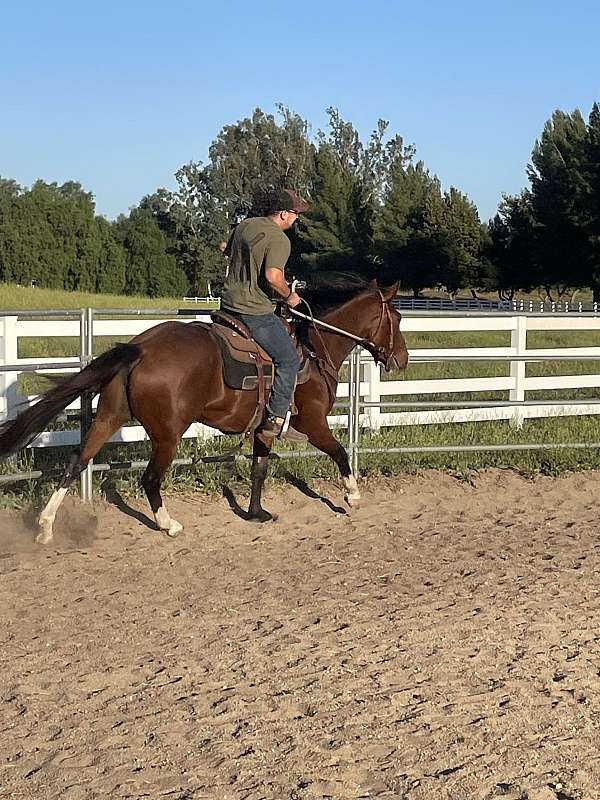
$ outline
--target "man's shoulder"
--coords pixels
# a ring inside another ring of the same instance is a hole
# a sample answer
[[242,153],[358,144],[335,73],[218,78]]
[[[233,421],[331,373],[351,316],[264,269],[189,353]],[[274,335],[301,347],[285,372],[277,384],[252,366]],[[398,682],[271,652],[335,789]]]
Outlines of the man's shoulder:
[[240,223],[241,233],[250,238],[253,238],[262,233],[270,241],[278,241],[287,240],[287,236],[272,220],[267,217],[254,217],[247,219]]

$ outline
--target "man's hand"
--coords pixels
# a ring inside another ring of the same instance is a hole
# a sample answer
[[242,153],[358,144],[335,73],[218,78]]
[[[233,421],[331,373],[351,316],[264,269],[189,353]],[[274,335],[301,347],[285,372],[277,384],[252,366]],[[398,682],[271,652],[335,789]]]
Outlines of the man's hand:
[[292,291],[285,301],[289,307],[294,308],[298,306],[302,302],[302,299],[296,292]]
[[300,296],[290,288],[284,276],[283,270],[278,268],[266,268],[265,275],[270,285],[280,296],[288,306],[293,307],[297,306],[303,300]]

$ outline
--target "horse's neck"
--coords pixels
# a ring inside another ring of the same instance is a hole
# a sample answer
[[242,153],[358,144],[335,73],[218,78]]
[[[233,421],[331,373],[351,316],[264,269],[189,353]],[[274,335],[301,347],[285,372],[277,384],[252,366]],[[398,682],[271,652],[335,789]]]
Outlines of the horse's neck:
[[[365,333],[361,328],[362,316],[356,302],[356,313],[352,313],[350,303],[345,303],[343,308],[332,311],[323,317],[324,321],[356,336],[364,337]],[[341,366],[356,344],[354,340],[322,329],[321,333],[329,356],[335,368],[339,370]],[[321,356],[320,347],[316,349]]]

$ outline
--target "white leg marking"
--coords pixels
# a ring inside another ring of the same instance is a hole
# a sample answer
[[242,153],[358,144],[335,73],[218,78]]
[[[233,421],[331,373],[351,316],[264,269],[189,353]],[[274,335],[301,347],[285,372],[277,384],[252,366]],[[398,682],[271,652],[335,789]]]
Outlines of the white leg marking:
[[183,530],[182,524],[177,521],[172,519],[165,506],[161,506],[154,515],[157,526],[162,530],[166,531],[168,535],[174,537]]
[[62,487],[54,492],[46,506],[41,513],[38,522],[40,531],[36,537],[36,542],[43,544],[49,543],[53,537],[53,526],[56,514],[64,498],[68,491],[67,487]]
[[361,498],[356,479],[353,475],[347,477],[343,477],[343,483],[346,490],[345,500],[351,508],[358,506]]

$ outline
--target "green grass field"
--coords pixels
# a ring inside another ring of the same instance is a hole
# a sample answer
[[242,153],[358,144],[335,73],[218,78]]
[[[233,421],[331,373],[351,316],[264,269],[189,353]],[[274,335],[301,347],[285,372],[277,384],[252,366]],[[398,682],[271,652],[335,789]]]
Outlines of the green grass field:
[[176,308],[183,305],[182,298],[150,298],[143,296],[103,294],[97,294],[18,286],[14,284],[0,283],[0,310],[25,309],[67,309],[88,307],[107,308],[112,307],[149,308]]
[[[527,421],[519,431],[504,421],[426,425],[385,429],[378,435],[364,434],[361,444],[366,447],[385,447],[563,442],[600,442],[600,416],[547,418]],[[408,472],[426,468],[450,470],[459,477],[468,477],[471,471],[491,466],[512,467],[530,474],[537,472],[554,474],[564,470],[600,468],[600,452],[593,449],[508,452],[500,453],[371,454],[360,456],[361,474]],[[157,299],[60,293],[0,286],[0,307],[33,307],[132,306],[177,307],[184,304],[176,298]],[[173,470],[166,486],[171,489],[218,491],[223,481],[236,483],[240,487],[248,486],[249,464],[239,463],[235,465],[203,465]],[[402,374],[384,375],[384,380],[502,376],[508,374],[509,364],[497,362],[446,362],[434,364],[413,364]],[[406,337],[409,352],[425,347],[509,346],[510,332],[409,333]],[[528,333],[528,348],[600,346],[600,331],[535,332]],[[282,478],[289,473],[306,480],[316,477],[336,477],[338,471],[326,457],[274,461],[271,476]],[[37,357],[76,355],[78,339],[22,339],[19,355]],[[568,361],[527,364],[527,375],[576,374],[596,373],[600,366],[596,361]],[[18,458],[19,468],[62,467],[67,457],[67,448],[34,452]],[[20,503],[48,490],[48,478],[34,483],[5,486],[2,491],[3,503]],[[141,443],[133,446],[107,446],[96,461],[121,461],[148,457],[148,444]],[[236,443],[231,438],[222,437],[209,443],[182,442],[178,456],[182,457],[222,451]],[[598,397],[597,388],[528,392],[527,399],[546,399],[578,400]],[[508,399],[508,393],[496,391],[466,395],[446,394],[428,395],[423,400]],[[121,481],[125,491],[135,491],[138,476],[125,474]],[[106,349],[118,338],[96,338],[96,354]],[[28,377],[25,388],[32,391],[41,387],[38,379]],[[0,472],[15,471],[15,463],[0,467]],[[341,430],[338,435],[343,442],[347,435]],[[10,295],[11,303],[7,302],[4,288]]]

